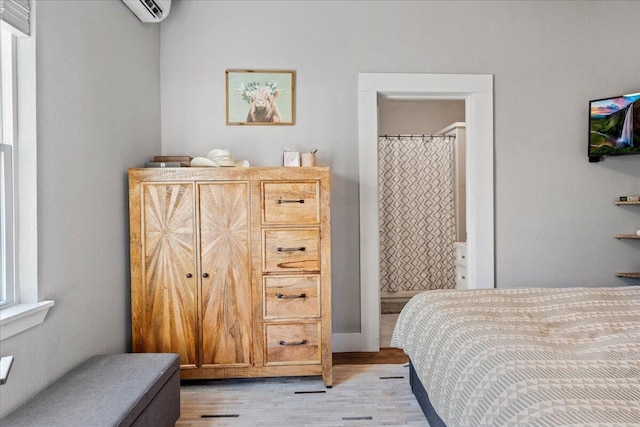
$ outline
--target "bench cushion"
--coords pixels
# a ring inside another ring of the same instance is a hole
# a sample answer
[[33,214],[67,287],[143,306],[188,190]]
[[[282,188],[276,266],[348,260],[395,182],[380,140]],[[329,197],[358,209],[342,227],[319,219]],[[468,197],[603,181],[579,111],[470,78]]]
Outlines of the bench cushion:
[[[142,424],[142,420],[159,419],[160,425],[174,425],[179,415],[179,363],[178,356],[174,354],[159,354],[135,353],[131,354],[99,355],[91,358],[56,381],[29,401],[1,421],[2,427],[17,426],[124,426]],[[152,407],[156,413],[145,413],[146,407]]]

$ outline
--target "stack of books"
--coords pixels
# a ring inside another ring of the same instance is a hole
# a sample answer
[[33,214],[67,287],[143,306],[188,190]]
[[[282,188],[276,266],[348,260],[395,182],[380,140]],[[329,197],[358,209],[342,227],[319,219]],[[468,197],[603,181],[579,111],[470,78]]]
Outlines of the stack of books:
[[186,156],[154,156],[153,161],[145,162],[145,167],[149,168],[156,167],[162,168],[185,167],[189,167],[192,157]]

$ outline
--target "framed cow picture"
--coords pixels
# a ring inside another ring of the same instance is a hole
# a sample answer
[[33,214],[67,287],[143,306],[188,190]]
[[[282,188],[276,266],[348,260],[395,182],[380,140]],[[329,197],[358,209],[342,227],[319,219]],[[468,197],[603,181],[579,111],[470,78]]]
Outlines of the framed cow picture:
[[295,125],[295,71],[287,70],[226,70],[226,125]]

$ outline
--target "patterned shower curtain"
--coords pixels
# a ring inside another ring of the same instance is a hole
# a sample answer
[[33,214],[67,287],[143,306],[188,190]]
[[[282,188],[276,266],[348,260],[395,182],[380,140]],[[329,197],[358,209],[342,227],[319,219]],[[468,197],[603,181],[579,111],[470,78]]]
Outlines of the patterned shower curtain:
[[447,136],[429,136],[389,136],[380,137],[378,146],[379,214],[380,277],[381,291],[416,291],[451,288],[455,287],[454,269],[455,213],[454,138]]

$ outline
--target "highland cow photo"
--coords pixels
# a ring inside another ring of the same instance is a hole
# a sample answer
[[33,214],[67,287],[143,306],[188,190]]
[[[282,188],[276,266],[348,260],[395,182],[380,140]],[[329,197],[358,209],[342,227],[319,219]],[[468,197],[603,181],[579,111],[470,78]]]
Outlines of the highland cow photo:
[[226,70],[226,125],[293,125],[295,121],[294,107],[295,71],[235,70]]

